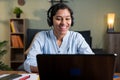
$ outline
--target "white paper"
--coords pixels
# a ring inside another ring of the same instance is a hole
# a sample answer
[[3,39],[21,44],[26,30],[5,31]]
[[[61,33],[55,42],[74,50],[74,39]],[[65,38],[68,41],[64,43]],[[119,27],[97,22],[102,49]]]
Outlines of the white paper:
[[[39,80],[39,75],[38,74],[34,74],[30,73],[32,74],[20,74],[23,75],[19,77],[12,80],[19,80],[19,79],[24,77],[30,75],[30,78],[26,79],[27,80]],[[0,74],[0,78],[4,77],[10,74],[2,74],[1,76]]]
[[27,80],[38,80],[39,79],[39,75],[35,74],[21,74],[22,76],[12,80],[18,80],[23,77],[30,75],[30,78],[26,79]]

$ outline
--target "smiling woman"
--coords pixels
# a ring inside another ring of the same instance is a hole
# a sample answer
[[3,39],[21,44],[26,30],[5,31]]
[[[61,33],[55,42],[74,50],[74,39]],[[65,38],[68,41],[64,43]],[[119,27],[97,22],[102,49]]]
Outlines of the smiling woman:
[[31,45],[31,46],[28,51],[27,57],[24,63],[24,67],[26,71],[31,72],[38,72],[38,70],[36,60],[36,55],[41,54],[94,54],[90,47],[85,40],[82,35],[77,32],[71,31],[69,30],[72,25],[73,27],[73,12],[70,7],[63,3],[58,3],[49,8],[47,13],[47,17],[48,25],[53,28],[50,29],[50,30],[38,32],[38,34],[36,34]]

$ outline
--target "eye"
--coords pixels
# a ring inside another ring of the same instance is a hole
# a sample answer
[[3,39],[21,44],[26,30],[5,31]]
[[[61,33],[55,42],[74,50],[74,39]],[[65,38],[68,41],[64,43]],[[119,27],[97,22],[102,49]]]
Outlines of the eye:
[[56,17],[56,20],[62,20],[62,18],[60,17]]
[[71,18],[69,17],[67,18],[65,19],[67,20],[71,20]]

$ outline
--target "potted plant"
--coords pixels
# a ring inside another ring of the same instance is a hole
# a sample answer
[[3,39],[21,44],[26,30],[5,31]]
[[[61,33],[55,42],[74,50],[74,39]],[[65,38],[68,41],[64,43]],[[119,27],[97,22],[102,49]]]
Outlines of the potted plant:
[[5,48],[8,42],[9,41],[3,41],[1,42],[0,43],[0,70],[12,70],[9,66],[3,63],[1,59],[2,59],[3,55],[4,55],[8,52],[7,51]]
[[13,13],[16,14],[16,18],[20,18],[22,12],[23,14],[23,12],[19,7],[15,7]]

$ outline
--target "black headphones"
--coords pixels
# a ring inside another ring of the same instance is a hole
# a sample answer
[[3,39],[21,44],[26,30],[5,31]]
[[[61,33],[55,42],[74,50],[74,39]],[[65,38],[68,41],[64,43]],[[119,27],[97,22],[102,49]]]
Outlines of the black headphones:
[[74,21],[73,15],[73,11],[66,5],[62,3],[57,3],[59,4],[56,4],[50,7],[48,11],[47,12],[47,21],[49,26],[51,27],[53,24],[53,17],[59,9],[63,9],[67,8],[70,12],[72,20],[71,26],[73,26],[74,22],[73,19]]

